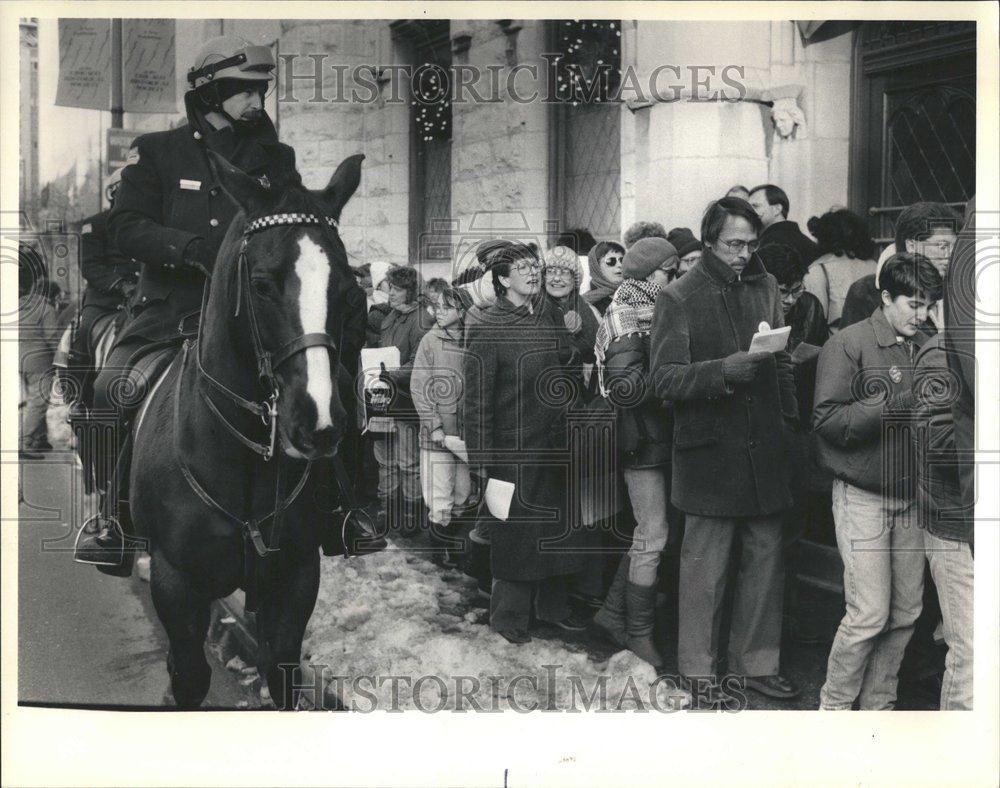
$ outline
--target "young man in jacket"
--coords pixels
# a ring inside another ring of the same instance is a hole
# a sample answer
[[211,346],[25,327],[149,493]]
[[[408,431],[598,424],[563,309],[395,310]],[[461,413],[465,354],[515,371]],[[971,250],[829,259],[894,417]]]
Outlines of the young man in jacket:
[[729,670],[743,678],[747,687],[777,699],[797,696],[799,690],[779,673],[783,578],[782,525],[784,513],[792,504],[789,488],[786,432],[797,429],[798,412],[791,364],[787,353],[748,353],[748,348],[762,321],[775,328],[785,324],[777,280],[766,272],[756,253],[761,220],[746,201],[728,196],[710,204],[702,221],[703,258],[686,276],[673,282],[657,298],[651,341],[651,378],[657,396],[674,404],[672,503],[687,516],[681,554],[678,668],[707,700],[727,704],[731,700],[718,684],[716,660],[731,542],[737,533],[743,548],[730,640]]
[[857,698],[862,710],[894,708],[898,670],[923,604],[924,538],[914,516],[910,432],[914,402],[912,369],[914,357],[927,338],[919,329],[929,309],[941,296],[941,276],[923,255],[895,254],[882,269],[880,281],[882,305],[866,320],[843,329],[825,345],[819,360],[814,415],[821,464],[834,475],[833,506],[838,545],[844,564],[844,586],[847,609],[829,655],[826,681],[819,696],[822,710],[850,709]]

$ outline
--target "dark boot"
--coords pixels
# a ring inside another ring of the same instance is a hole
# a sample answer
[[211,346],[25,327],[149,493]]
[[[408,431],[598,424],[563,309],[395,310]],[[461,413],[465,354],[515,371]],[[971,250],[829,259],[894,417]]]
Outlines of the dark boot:
[[628,572],[631,558],[626,554],[621,559],[616,573],[602,606],[595,615],[593,621],[608,637],[615,644],[623,648],[627,648],[626,615],[626,590],[628,583]]
[[659,672],[663,669],[664,660],[655,647],[653,638],[657,589],[655,585],[651,586],[639,586],[628,581],[626,590],[627,632],[627,646],[634,654],[650,664]]
[[125,436],[117,450],[117,460],[114,471],[108,481],[108,490],[101,495],[100,513],[83,524],[78,535],[75,548],[74,561],[97,566],[101,572],[114,576],[127,577],[131,575],[136,552],[144,547],[131,538],[133,531],[128,500],[131,451],[131,442],[128,437],[128,425],[122,425],[119,434]]

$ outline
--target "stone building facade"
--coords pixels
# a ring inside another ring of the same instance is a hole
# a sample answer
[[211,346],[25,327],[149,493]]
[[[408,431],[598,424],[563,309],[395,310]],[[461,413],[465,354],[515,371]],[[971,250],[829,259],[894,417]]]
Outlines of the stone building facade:
[[[178,22],[178,76],[183,76],[200,41],[224,31],[273,45],[280,57],[278,86],[268,105],[283,141],[293,146],[306,184],[319,189],[344,157],[359,152],[366,155],[361,186],[342,217],[342,234],[353,264],[378,260],[419,263],[426,277],[465,267],[478,240],[497,235],[525,238],[546,245],[560,228],[587,225],[598,238],[618,237],[630,223],[641,219],[697,229],[704,206],[734,184],[778,183],[790,196],[790,218],[801,223],[833,206],[846,206],[871,216],[873,234],[886,236],[897,201],[938,198],[961,205],[974,187],[975,71],[975,32],[971,24],[756,21],[727,22],[615,21],[617,67],[631,72],[644,87],[658,74],[661,96],[622,94],[623,101],[596,107],[519,100],[511,94],[553,96],[546,54],[560,51],[559,20],[302,20],[182,20]],[[416,122],[411,80],[393,80],[392,69],[372,69],[351,80],[355,66],[418,65],[429,62],[456,69],[477,66],[481,74],[447,110],[451,125],[446,139],[425,140]],[[966,150],[962,161],[925,129],[936,121],[952,124]],[[945,169],[952,182],[937,176],[940,194],[911,173],[916,164]],[[164,125],[164,116],[131,117],[125,126],[151,128]],[[902,102],[895,116],[878,116],[881,100]],[[880,125],[888,150],[876,148]],[[909,83],[893,84],[898,74],[910,74]],[[468,100],[473,89],[489,101]],[[353,90],[369,100],[346,100]]]

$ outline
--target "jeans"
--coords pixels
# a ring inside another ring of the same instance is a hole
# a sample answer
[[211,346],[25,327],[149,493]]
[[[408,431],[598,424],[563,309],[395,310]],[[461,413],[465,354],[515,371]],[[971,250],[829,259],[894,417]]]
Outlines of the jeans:
[[924,560],[924,535],[917,525],[913,503],[867,491],[837,479],[833,482],[833,507],[837,542],[844,566],[845,615],[839,626],[828,660],[827,677],[820,695],[821,709],[850,709],[857,697],[863,710],[893,709],[896,699],[899,666],[922,608]]
[[678,664],[681,674],[692,678],[715,676],[732,539],[737,531],[742,543],[742,556],[735,591],[729,651],[729,670],[745,676],[776,675],[779,671],[783,578],[782,537],[782,514],[748,518],[724,518],[687,514],[681,551],[678,648]]
[[940,706],[941,710],[971,710],[973,706],[973,646],[974,598],[973,557],[970,545],[963,542],[941,539],[926,531],[924,535],[926,554],[937,591],[943,619],[945,641],[948,645]]
[[420,476],[423,498],[430,512],[430,521],[446,527],[451,523],[453,510],[467,501],[471,491],[471,486],[469,466],[447,449],[420,448]]
[[378,492],[381,499],[386,500],[400,488],[404,501],[417,501],[421,499],[420,464],[418,439],[419,425],[418,421],[395,418],[393,432],[378,434],[374,440],[373,450],[379,466],[379,477]]
[[568,592],[572,576],[554,576],[536,581],[515,581],[494,579],[492,583],[490,618],[491,627],[496,631],[503,630],[527,630],[530,622],[530,616],[533,603],[536,618],[541,621],[552,623],[560,622],[569,616]]
[[669,532],[668,514],[670,466],[655,468],[625,469],[624,475],[630,499],[637,523],[629,553],[629,582],[641,586],[651,586],[655,584],[661,554],[667,543]]

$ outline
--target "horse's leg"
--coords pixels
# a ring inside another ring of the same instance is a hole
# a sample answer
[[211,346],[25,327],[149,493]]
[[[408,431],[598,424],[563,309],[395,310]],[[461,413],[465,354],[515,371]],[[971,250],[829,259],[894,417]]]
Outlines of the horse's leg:
[[[307,557],[300,557],[297,562],[286,560],[282,561],[278,572],[261,586],[259,597],[258,626],[258,669],[266,680],[272,700],[279,709],[295,709],[296,699],[292,684],[301,684],[301,648],[305,629],[314,608],[319,588],[319,551],[314,549]],[[323,698],[315,698],[318,707]]]
[[151,562],[151,589],[154,606],[167,633],[170,644],[168,667],[174,699],[180,708],[198,708],[208,693],[211,677],[211,669],[205,657],[204,644],[209,625],[211,600],[193,591],[191,580],[168,562],[161,552],[155,552]]

